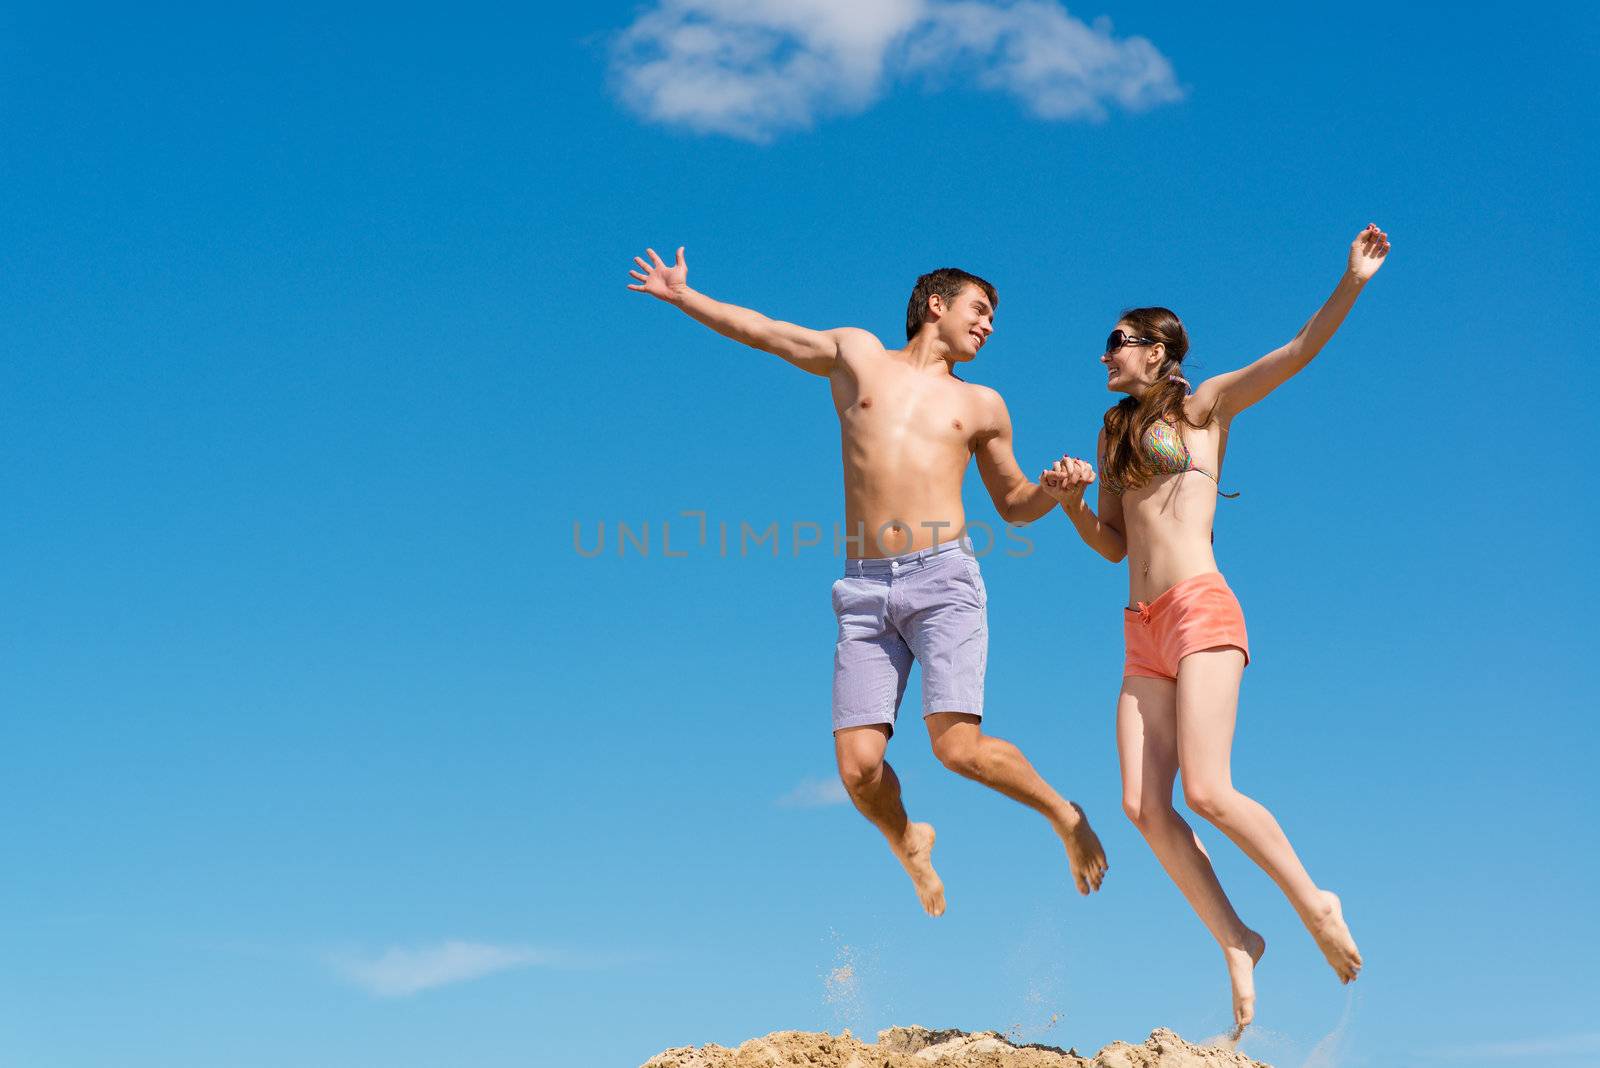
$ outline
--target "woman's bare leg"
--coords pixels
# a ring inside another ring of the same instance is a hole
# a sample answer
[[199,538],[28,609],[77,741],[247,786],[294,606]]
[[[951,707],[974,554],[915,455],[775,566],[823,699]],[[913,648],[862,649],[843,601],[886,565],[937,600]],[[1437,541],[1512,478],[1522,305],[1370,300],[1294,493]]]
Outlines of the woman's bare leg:
[[1129,676],[1124,681],[1118,704],[1117,733],[1123,783],[1125,811],[1144,836],[1163,867],[1222,948],[1230,975],[1236,1035],[1254,1019],[1253,969],[1266,949],[1264,939],[1241,921],[1222,888],[1201,842],[1172,805],[1172,791],[1178,771],[1177,720],[1177,686],[1168,680]]
[[1230,753],[1235,725],[1239,687],[1245,663],[1244,654],[1237,648],[1227,647],[1190,654],[1180,662],[1177,686],[1177,727],[1178,761],[1182,769],[1187,806],[1219,828],[1274,880],[1290,901],[1343,983],[1355,979],[1363,961],[1343,919],[1337,895],[1315,886],[1274,817],[1264,806],[1235,789],[1231,781]]

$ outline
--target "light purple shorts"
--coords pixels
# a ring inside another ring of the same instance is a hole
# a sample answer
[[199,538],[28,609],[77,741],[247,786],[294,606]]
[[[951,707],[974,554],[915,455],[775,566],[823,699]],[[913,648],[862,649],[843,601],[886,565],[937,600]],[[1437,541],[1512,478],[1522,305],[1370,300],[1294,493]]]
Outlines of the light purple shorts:
[[958,712],[981,716],[987,653],[986,590],[975,558],[962,542],[950,542],[934,548],[891,558],[847,560],[844,577],[833,584],[832,599],[839,626],[833,686],[833,730],[869,724],[894,724],[914,658],[922,666],[923,714]]

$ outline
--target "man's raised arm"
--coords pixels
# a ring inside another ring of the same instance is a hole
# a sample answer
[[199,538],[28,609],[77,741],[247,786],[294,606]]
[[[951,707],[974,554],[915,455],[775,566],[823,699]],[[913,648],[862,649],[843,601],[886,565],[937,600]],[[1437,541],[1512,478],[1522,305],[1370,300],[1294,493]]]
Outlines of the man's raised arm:
[[832,373],[838,356],[841,337],[855,331],[850,328],[819,331],[772,319],[753,310],[714,300],[688,287],[684,248],[678,247],[674,265],[666,265],[653,249],[646,249],[650,263],[637,255],[634,259],[639,268],[629,272],[636,282],[627,287],[632,290],[647,293],[676,306],[691,317],[721,334],[741,343],[773,354],[810,373],[825,377]]

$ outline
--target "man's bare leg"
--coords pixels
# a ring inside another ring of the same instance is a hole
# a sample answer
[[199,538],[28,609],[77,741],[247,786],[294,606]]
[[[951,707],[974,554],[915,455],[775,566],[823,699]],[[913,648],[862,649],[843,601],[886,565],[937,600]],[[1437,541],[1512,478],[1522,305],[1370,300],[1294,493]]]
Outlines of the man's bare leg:
[[1108,867],[1104,851],[1080,806],[1061,797],[1036,771],[1015,744],[982,733],[977,715],[941,711],[924,717],[936,757],[949,769],[989,787],[1045,815],[1065,845],[1073,878],[1081,894],[1099,889]]
[[946,908],[942,882],[931,864],[931,853],[935,840],[935,831],[931,824],[910,822],[902,804],[898,778],[884,758],[890,731],[884,724],[839,729],[835,734],[836,758],[842,783],[857,809],[883,833],[892,851],[912,880],[922,906],[929,915],[940,916]]
[[1124,680],[1117,708],[1117,737],[1123,784],[1123,809],[1147,841],[1161,865],[1221,947],[1230,979],[1236,1039],[1255,1018],[1254,969],[1265,952],[1265,939],[1243,923],[1222,888],[1202,843],[1171,803],[1178,770],[1175,683],[1164,679],[1129,677]]
[[1235,723],[1239,686],[1245,664],[1243,652],[1233,647],[1192,653],[1181,660],[1177,688],[1178,749],[1188,807],[1219,828],[1274,880],[1289,900],[1342,982],[1355,980],[1362,966],[1362,957],[1344,921],[1338,897],[1314,884],[1277,821],[1263,805],[1233,788],[1229,758]]

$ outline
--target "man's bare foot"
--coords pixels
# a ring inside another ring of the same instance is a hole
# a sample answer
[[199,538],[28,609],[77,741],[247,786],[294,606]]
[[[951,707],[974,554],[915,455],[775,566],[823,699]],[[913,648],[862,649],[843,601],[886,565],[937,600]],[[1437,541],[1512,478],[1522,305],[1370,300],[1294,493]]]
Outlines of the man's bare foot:
[[931,864],[931,853],[936,837],[934,828],[929,823],[907,823],[901,847],[894,849],[895,854],[912,880],[923,908],[931,916],[939,916],[945,911],[945,898],[942,882]]
[[1065,845],[1074,880],[1080,893],[1085,895],[1100,888],[1108,867],[1105,851],[1082,810],[1076,803],[1068,802],[1071,813],[1059,820],[1052,820],[1055,829]]
[[1254,1018],[1255,998],[1253,972],[1264,953],[1266,945],[1264,938],[1259,933],[1246,928],[1241,944],[1237,946],[1224,946],[1224,953],[1231,982],[1235,1027],[1232,1037],[1236,1042]]
[[1362,966],[1362,958],[1343,918],[1340,900],[1333,892],[1319,890],[1320,904],[1313,914],[1304,918],[1308,929],[1329,962],[1343,983],[1349,983],[1357,977]]

